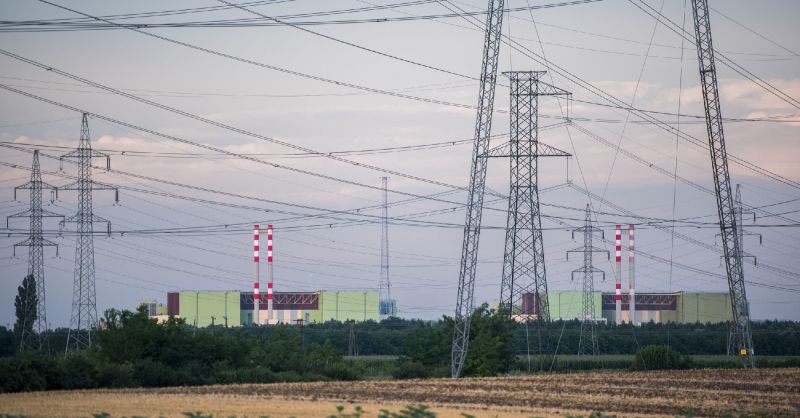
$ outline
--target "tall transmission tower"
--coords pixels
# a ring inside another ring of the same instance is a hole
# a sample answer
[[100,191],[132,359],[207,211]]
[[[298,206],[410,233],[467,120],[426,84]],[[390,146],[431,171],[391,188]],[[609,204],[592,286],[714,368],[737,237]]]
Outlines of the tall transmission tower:
[[[42,181],[39,159],[39,150],[34,150],[30,182],[14,188],[14,199],[17,199],[17,190],[29,190],[30,206],[28,210],[7,217],[7,228],[9,219],[28,217],[30,224],[30,229],[28,238],[21,242],[14,244],[14,256],[17,247],[22,246],[28,247],[28,275],[33,275],[36,285],[37,305],[35,309],[36,317],[32,328],[36,335],[26,335],[27,325],[22,328],[23,334],[20,341],[19,351],[24,351],[33,348],[44,351],[49,351],[46,332],[48,328],[46,316],[46,299],[44,269],[44,246],[55,246],[57,251],[57,244],[43,238],[43,218],[50,217],[58,217],[63,218],[63,216],[42,208],[42,189],[55,189],[55,187]],[[32,310],[25,309],[26,314]],[[27,323],[28,318],[24,318]]]
[[106,158],[106,168],[110,168],[110,157],[106,154],[91,149],[88,121],[88,115],[83,113],[80,137],[78,148],[60,157],[78,159],[79,171],[77,181],[57,188],[57,192],[61,190],[77,190],[79,194],[78,210],[76,214],[67,218],[63,222],[77,223],[77,235],[74,276],[72,310],[66,348],[66,352],[91,347],[93,328],[97,326],[97,316],[95,282],[94,245],[93,240],[94,230],[93,223],[106,223],[110,235],[110,222],[94,214],[92,210],[92,190],[115,190],[115,201],[118,201],[118,189],[92,181],[92,158]]
[[383,318],[388,317],[396,316],[396,304],[391,295],[391,289],[389,271],[389,250],[388,227],[388,177],[382,177],[382,211],[381,234],[381,264],[379,288],[379,298],[380,314]]
[[[501,288],[500,306],[513,316],[526,320],[534,319],[538,322],[550,320],[539,200],[538,191],[538,157],[568,157],[570,154],[540,142],[538,138],[538,96],[570,95],[568,92],[540,81],[546,71],[514,71],[503,73],[510,79],[510,141],[489,150],[487,157],[508,157],[510,161],[510,186]],[[530,301],[530,295],[533,303],[519,303],[524,300]]]
[[694,24],[700,76],[703,95],[710,154],[715,185],[723,251],[732,305],[732,324],[735,329],[735,344],[742,360],[743,367],[750,368],[755,367],[753,343],[751,334],[749,305],[747,301],[739,237],[730,179],[722,120],[708,5],[707,0],[692,0]]
[[349,323],[348,349],[348,356],[358,356],[357,340],[356,333],[355,324],[355,320],[350,320]]
[[754,223],[756,220],[756,215],[754,211],[745,211],[742,201],[741,192],[741,184],[737,184],[736,187],[735,200],[734,204],[735,208],[736,223],[737,229],[737,235],[740,243],[739,250],[742,258],[752,258],[754,265],[757,265],[757,257],[745,251],[744,250],[744,236],[759,236],[759,244],[763,244],[763,239],[762,234],[745,231],[743,227],[743,219],[744,215],[752,215]]
[[[755,211],[744,211],[741,195],[741,185],[737,184],[734,204],[735,208],[737,232],[737,236],[739,240],[739,249],[742,259],[749,258],[753,259],[753,264],[757,265],[757,260],[756,256],[744,251],[744,237],[747,235],[757,235],[759,238],[759,243],[761,244],[763,240],[761,234],[745,231],[743,227],[743,217],[745,214],[753,216],[753,220],[755,223],[756,217]],[[736,335],[736,328],[734,323],[732,321],[728,336],[727,353],[728,355],[737,354],[735,335]]]
[[[590,208],[587,203],[584,226],[572,231],[573,239],[575,232],[583,233],[584,243],[582,247],[567,251],[567,259],[570,253],[578,252],[583,253],[583,267],[572,271],[572,279],[574,280],[576,274],[582,274],[583,282],[581,324],[578,350],[577,355],[599,355],[599,350],[595,324],[597,316],[594,294],[594,274],[599,272],[602,276],[602,280],[605,280],[605,272],[593,267],[593,252],[605,252],[608,258],[610,255],[608,251],[593,246],[593,235],[595,229],[592,224]],[[601,237],[605,238],[603,232],[600,228]]]
[[474,307],[474,290],[486,175],[487,161],[484,157],[489,148],[499,53],[504,4],[504,0],[489,0],[482,60],[474,143],[470,169],[470,179],[466,209],[466,216],[461,256],[456,306],[454,317],[454,331],[451,352],[451,377],[456,378],[461,374],[468,348],[471,317]]

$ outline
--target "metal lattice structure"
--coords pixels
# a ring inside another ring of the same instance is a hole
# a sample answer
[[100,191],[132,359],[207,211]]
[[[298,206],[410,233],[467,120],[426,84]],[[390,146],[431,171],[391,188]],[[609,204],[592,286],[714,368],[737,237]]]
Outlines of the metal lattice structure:
[[[488,157],[507,157],[510,161],[510,184],[503,268],[501,286],[500,307],[514,317],[522,316],[526,320],[549,321],[550,317],[547,296],[547,284],[538,190],[538,157],[568,157],[570,154],[540,142],[538,138],[538,96],[570,95],[568,92],[541,81],[544,71],[515,71],[503,73],[510,79],[510,141],[492,149],[488,152]],[[520,302],[525,294],[533,294],[536,303],[525,306],[533,312],[525,312]]]
[[735,210],[729,172],[722,120],[708,5],[707,0],[692,0],[694,24],[700,76],[703,95],[710,154],[716,194],[724,261],[727,274],[733,314],[734,339],[737,349],[741,356],[743,367],[750,368],[755,367],[753,344],[750,323],[749,305],[747,301],[743,270],[742,257]]
[[[744,250],[744,237],[747,235],[757,235],[759,238],[759,243],[761,243],[763,239],[761,234],[745,231],[743,227],[743,218],[745,214],[753,216],[753,220],[755,223],[756,217],[755,212],[749,211],[745,211],[743,205],[741,195],[741,184],[736,185],[735,199],[734,203],[736,220],[737,234],[739,241],[739,246],[740,256],[743,260],[746,258],[751,258],[754,265],[757,265],[757,257],[754,255],[749,253]],[[732,321],[729,333],[727,347],[727,355],[739,354],[737,352],[735,336],[737,331],[734,323]]]
[[[43,182],[41,176],[41,172],[39,160],[39,150],[34,150],[30,181],[14,188],[14,199],[17,199],[17,190],[29,190],[30,205],[28,210],[8,216],[7,221],[7,228],[9,219],[18,218],[29,218],[30,226],[28,238],[21,242],[14,244],[14,256],[16,256],[16,248],[21,246],[28,247],[28,275],[33,275],[36,285],[37,306],[35,308],[36,317],[32,328],[35,335],[25,335],[28,326],[22,326],[23,334],[20,341],[19,351],[24,351],[30,349],[36,349],[44,351],[49,351],[46,334],[48,328],[46,316],[46,299],[44,269],[44,246],[55,246],[57,251],[57,245],[43,237],[43,218],[50,217],[56,217],[63,218],[63,216],[42,208],[42,190],[47,189],[54,189],[55,187]],[[30,312],[30,309],[25,309],[25,312]],[[25,318],[26,323],[29,318]]]
[[753,264],[757,266],[757,257],[754,255],[744,250],[744,236],[758,236],[760,245],[763,241],[762,234],[745,231],[743,227],[743,219],[744,215],[752,215],[754,223],[756,220],[756,214],[752,211],[745,211],[743,206],[741,194],[741,185],[737,184],[734,204],[735,208],[737,235],[739,239],[739,249],[742,259],[749,258],[753,259]]
[[461,256],[454,323],[454,331],[451,352],[451,377],[456,378],[460,376],[467,354],[471,316],[474,309],[474,293],[481,220],[483,206],[487,163],[485,156],[489,148],[501,34],[502,22],[504,11],[504,0],[489,0],[484,41],[473,150],[470,168],[470,180],[466,208],[466,216]]
[[[593,252],[605,252],[608,258],[610,255],[608,251],[593,246],[593,235],[595,229],[592,224],[590,208],[587,203],[584,227],[572,230],[573,238],[576,231],[582,233],[584,241],[583,246],[567,252],[567,259],[570,253],[578,252],[583,254],[583,267],[572,271],[572,281],[576,274],[581,274],[583,279],[581,324],[578,350],[577,355],[599,355],[599,350],[595,325],[598,318],[594,301],[594,274],[599,272],[602,276],[602,280],[605,280],[605,272],[593,266]],[[600,230],[601,236],[604,231]]]
[[357,339],[355,325],[355,320],[350,320],[349,323],[348,347],[348,356],[358,356]]
[[379,308],[381,317],[387,317],[396,316],[396,305],[391,297],[391,290],[389,270],[389,249],[388,226],[388,177],[382,177],[382,207],[381,230],[381,260],[379,290]]
[[92,190],[115,190],[118,201],[118,192],[115,188],[92,181],[92,158],[106,158],[106,168],[110,168],[110,159],[108,155],[91,149],[88,121],[88,115],[83,113],[79,145],[77,149],[62,156],[61,158],[76,158],[79,168],[78,181],[57,188],[57,191],[66,190],[77,190],[79,195],[78,210],[76,214],[67,218],[63,222],[77,223],[77,237],[75,259],[72,310],[66,348],[66,352],[84,349],[92,346],[92,331],[98,324],[96,303],[94,249],[94,223],[106,223],[110,235],[110,222],[94,214],[92,210]]

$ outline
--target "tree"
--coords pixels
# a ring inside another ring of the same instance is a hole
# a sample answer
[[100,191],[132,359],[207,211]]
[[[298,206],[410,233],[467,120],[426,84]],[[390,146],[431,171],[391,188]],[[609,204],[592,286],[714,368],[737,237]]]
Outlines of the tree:
[[22,280],[22,285],[18,287],[18,294],[15,299],[15,303],[16,321],[14,327],[15,345],[19,353],[33,347],[33,341],[35,337],[33,330],[33,325],[37,318],[37,312],[36,308],[38,303],[35,280],[33,275],[28,275]]
[[464,371],[465,376],[494,376],[508,371],[514,362],[515,356],[512,338],[516,323],[503,312],[496,312],[488,308],[488,304],[484,304],[474,311],[471,320],[469,354],[466,360]]

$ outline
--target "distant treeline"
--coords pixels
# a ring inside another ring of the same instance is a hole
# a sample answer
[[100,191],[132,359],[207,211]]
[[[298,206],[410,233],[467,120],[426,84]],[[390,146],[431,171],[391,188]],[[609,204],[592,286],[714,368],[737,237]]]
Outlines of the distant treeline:
[[[627,325],[601,324],[596,325],[600,354],[635,354],[639,347],[646,345],[669,345],[679,353],[694,355],[716,355],[727,354],[729,323],[685,324],[659,324],[649,323],[633,328]],[[429,329],[452,334],[452,329],[445,327],[444,320],[426,321],[391,318],[379,322],[356,322],[355,327],[357,353],[363,355],[402,355],[404,346],[411,339],[410,335]],[[800,321],[764,321],[751,323],[756,354],[769,356],[782,355],[800,355]],[[332,321],[321,324],[305,324],[301,330],[305,345],[320,344],[329,341],[336,350],[344,354],[348,352],[350,323]],[[559,345],[558,354],[576,354],[581,326],[578,321],[556,321],[542,325],[542,341],[551,341]],[[206,334],[222,334],[233,340],[261,338],[276,328],[286,328],[298,333],[297,326],[263,327],[234,327],[228,328],[218,325],[214,327],[201,328],[196,332]],[[513,347],[518,355],[527,354],[529,343],[533,352],[538,340],[537,326],[532,323],[527,326],[520,324],[513,329]],[[53,354],[64,354],[68,330],[64,327],[48,332],[49,351]],[[12,356],[16,353],[13,333],[10,329],[0,326],[0,357]],[[181,324],[182,329],[192,330],[192,326]]]
[[[356,323],[353,329],[355,344],[351,345],[351,324],[338,322],[297,326],[291,325],[226,328],[219,326],[195,329],[176,319],[159,325],[142,310],[136,312],[111,310],[105,313],[105,327],[94,334],[95,345],[91,350],[64,355],[67,329],[48,332],[48,350],[15,353],[15,337],[11,330],[0,327],[0,391],[114,387],[161,386],[314,380],[349,380],[370,377],[403,378],[449,376],[453,320],[446,317],[438,321],[418,321],[393,318],[379,322]],[[470,335],[469,355],[464,368],[464,375],[480,376],[495,375],[524,368],[527,361],[520,361],[520,355],[532,354],[542,364],[559,364],[546,359],[556,350],[560,354],[576,354],[580,325],[577,321],[555,322],[541,325],[515,323],[483,306],[474,312]],[[651,345],[668,345],[680,354],[703,355],[726,354],[728,324],[659,325],[648,324],[638,327],[597,324],[601,354],[635,354],[640,347]],[[756,356],[800,355],[800,323],[787,321],[769,321],[752,324]],[[397,356],[388,360],[365,357],[376,355]],[[344,357],[351,349],[363,357]]]

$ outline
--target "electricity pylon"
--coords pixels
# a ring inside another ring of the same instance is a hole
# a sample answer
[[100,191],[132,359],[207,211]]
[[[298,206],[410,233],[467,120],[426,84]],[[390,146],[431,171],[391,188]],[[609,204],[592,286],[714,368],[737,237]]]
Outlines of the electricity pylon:
[[[570,154],[540,142],[538,138],[538,96],[570,95],[568,92],[540,81],[546,71],[514,71],[504,73],[510,79],[510,138],[508,142],[488,151],[487,157],[508,157],[510,161],[510,184],[505,245],[501,287],[500,307],[513,317],[540,322],[550,320],[539,200],[538,191],[538,157],[568,157]],[[533,303],[524,304],[520,303],[526,295],[533,295]]]
[[[757,265],[757,260],[756,256],[744,251],[744,236],[749,235],[757,235],[759,238],[759,244],[763,243],[763,237],[759,234],[743,230],[743,214],[752,215],[754,223],[756,219],[755,211],[744,211],[741,195],[741,185],[737,183],[734,206],[735,206],[737,233],[739,241],[739,249],[742,259],[751,258],[754,265]],[[735,342],[736,328],[734,323],[732,321],[729,333],[727,347],[727,354],[729,355],[738,354],[736,349]]]
[[703,95],[710,154],[714,179],[723,253],[727,275],[732,308],[732,324],[735,330],[734,341],[742,360],[743,368],[755,368],[753,343],[750,325],[750,314],[746,294],[741,251],[726,152],[712,38],[707,0],[692,0],[694,25],[700,76]]
[[88,121],[88,116],[84,112],[82,122],[79,145],[77,149],[62,156],[62,163],[64,158],[77,158],[79,167],[78,181],[57,188],[57,192],[61,190],[77,190],[79,194],[78,210],[76,214],[65,219],[62,224],[68,222],[77,224],[77,237],[75,259],[72,310],[66,348],[66,352],[91,347],[93,328],[97,326],[97,316],[95,282],[94,245],[93,246],[94,223],[106,223],[110,235],[110,222],[94,214],[92,210],[92,190],[114,190],[118,202],[118,192],[116,188],[92,181],[92,158],[106,158],[106,168],[110,168],[110,157],[106,154],[91,149]]
[[[33,348],[43,351],[49,351],[46,332],[48,328],[46,316],[46,300],[43,251],[45,246],[55,246],[58,253],[57,245],[43,237],[43,218],[50,217],[58,217],[63,218],[63,216],[42,208],[42,189],[55,189],[55,187],[42,181],[39,159],[39,150],[34,150],[30,181],[14,188],[14,199],[17,199],[17,190],[29,190],[30,206],[28,210],[7,217],[7,228],[9,219],[28,217],[30,222],[29,236],[24,241],[14,244],[14,253],[16,257],[16,247],[23,246],[28,247],[28,275],[33,275],[36,285],[37,306],[35,310],[36,316],[32,329],[36,335],[26,335],[28,327],[23,325],[19,349],[21,351]],[[25,309],[26,315],[31,309]],[[29,318],[25,318],[26,324]]]
[[348,350],[348,356],[358,356],[357,340],[356,335],[355,324],[355,320],[349,320],[349,327]]
[[[593,267],[593,252],[604,252],[610,257],[609,251],[594,247],[593,242],[594,227],[592,225],[590,208],[587,203],[584,226],[572,231],[573,240],[576,232],[582,232],[584,240],[584,246],[567,251],[567,260],[570,253],[577,252],[583,253],[583,267],[572,271],[572,280],[574,280],[576,272],[583,275],[583,286],[582,301],[581,324],[578,351],[577,355],[599,355],[599,350],[595,324],[597,317],[596,307],[594,301],[594,283],[593,278],[595,273],[600,273],[605,281],[605,272]],[[600,228],[601,237],[604,238],[604,231]]]
[[456,378],[461,374],[468,348],[471,316],[474,309],[474,292],[481,220],[484,196],[487,162],[485,156],[489,148],[499,53],[504,4],[504,0],[489,0],[484,42],[473,151],[470,168],[470,179],[466,209],[466,217],[460,264],[456,306],[454,317],[454,331],[451,352],[451,377]]
[[395,302],[391,297],[391,290],[389,272],[389,249],[388,226],[388,177],[382,177],[382,207],[381,230],[381,275],[379,285],[379,301],[380,315],[382,318],[396,316],[396,306]]

